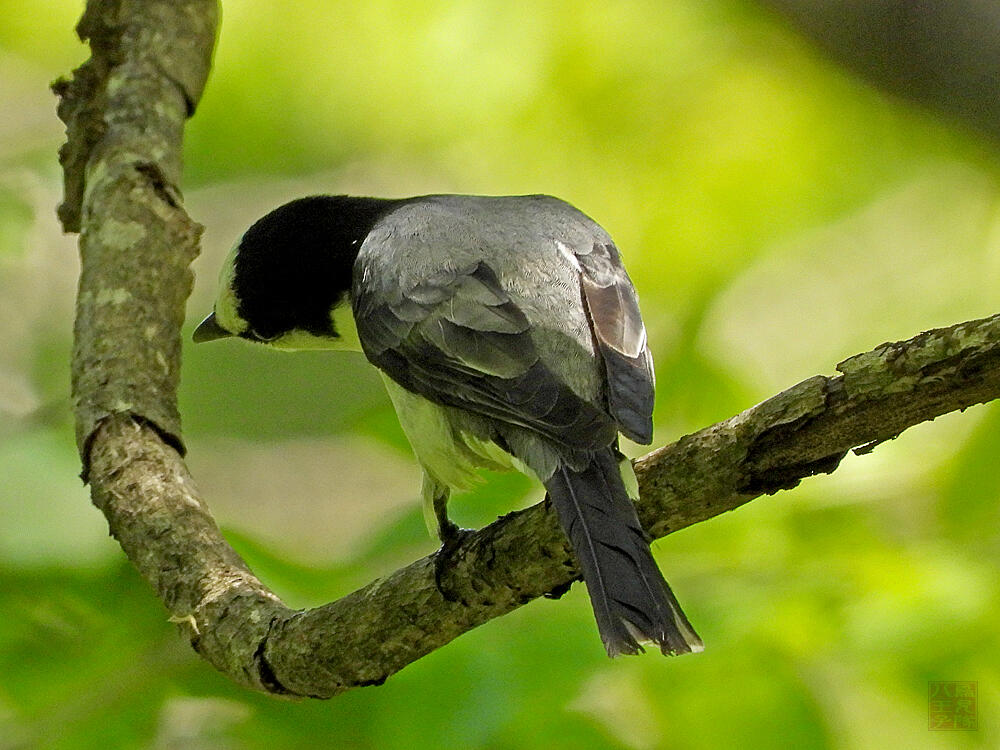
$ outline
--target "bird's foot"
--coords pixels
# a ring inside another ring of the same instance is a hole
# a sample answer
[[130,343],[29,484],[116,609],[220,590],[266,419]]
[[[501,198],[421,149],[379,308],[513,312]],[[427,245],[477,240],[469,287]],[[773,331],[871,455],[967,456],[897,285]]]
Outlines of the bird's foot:
[[449,591],[443,582],[446,576],[448,565],[453,555],[461,546],[467,538],[473,534],[476,530],[462,528],[450,521],[439,525],[439,535],[442,545],[434,555],[435,583],[438,590],[445,599],[452,602],[459,601],[460,597]]

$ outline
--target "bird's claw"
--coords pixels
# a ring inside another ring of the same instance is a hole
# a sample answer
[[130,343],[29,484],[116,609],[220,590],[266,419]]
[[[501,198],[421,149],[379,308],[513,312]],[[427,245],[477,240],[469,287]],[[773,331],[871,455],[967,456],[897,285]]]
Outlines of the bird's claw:
[[474,533],[473,529],[462,528],[452,522],[448,522],[439,526],[439,534],[442,544],[434,555],[435,584],[437,589],[447,601],[458,602],[459,598],[447,590],[443,583],[443,579],[452,556],[462,545],[468,537]]

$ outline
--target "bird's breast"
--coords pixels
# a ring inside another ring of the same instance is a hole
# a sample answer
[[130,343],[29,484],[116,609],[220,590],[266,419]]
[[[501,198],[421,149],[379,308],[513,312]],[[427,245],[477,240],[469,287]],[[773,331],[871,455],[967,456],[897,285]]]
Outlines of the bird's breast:
[[440,483],[462,490],[470,488],[481,479],[477,471],[482,468],[501,471],[519,467],[513,458],[490,441],[481,439],[471,430],[465,430],[455,423],[456,411],[434,403],[403,388],[385,374],[381,373],[401,426],[418,460],[425,472]]

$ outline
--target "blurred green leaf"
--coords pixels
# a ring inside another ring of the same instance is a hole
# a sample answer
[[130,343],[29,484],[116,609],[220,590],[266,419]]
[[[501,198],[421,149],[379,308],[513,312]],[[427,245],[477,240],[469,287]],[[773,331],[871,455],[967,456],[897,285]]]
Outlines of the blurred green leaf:
[[108,538],[107,523],[89,501],[89,494],[79,478],[79,465],[71,432],[62,426],[57,430],[39,429],[14,434],[0,441],[0,473],[4,478],[0,488],[0,516],[5,520],[0,526],[0,561],[20,566],[61,564],[86,568],[117,554],[116,545]]

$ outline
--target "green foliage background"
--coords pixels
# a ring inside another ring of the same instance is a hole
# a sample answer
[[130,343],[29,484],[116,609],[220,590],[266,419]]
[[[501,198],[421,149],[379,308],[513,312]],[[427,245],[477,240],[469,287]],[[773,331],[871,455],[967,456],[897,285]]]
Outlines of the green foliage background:
[[[68,0],[0,0],[0,602],[0,748],[772,748],[997,747],[1000,706],[998,450],[1000,411],[987,405],[919,427],[835,472],[658,542],[653,551],[708,646],[704,655],[606,660],[580,586],[559,602],[539,601],[468,634],[387,681],[327,702],[283,702],[237,689],[195,657],[113,541],[79,481],[69,413],[68,366],[76,260],[74,237],[62,237],[53,215],[60,189],[55,152],[63,137],[46,84],[87,57],[71,32],[82,7]],[[836,67],[768,14],[737,0],[621,0],[596,4],[568,0],[346,3],[231,1],[225,7],[214,73],[187,137],[185,203],[206,230],[189,325],[211,306],[216,271],[231,242],[260,214],[290,197],[322,191],[393,196],[435,192],[558,194],[595,217],[616,237],[642,298],[658,372],[657,444],[710,424],[877,343],[1000,311],[1000,219],[996,147],[941,119],[884,95]],[[418,474],[375,373],[358,355],[272,354],[228,342],[186,350],[182,402],[192,470],[232,542],[264,579],[295,607],[325,602],[434,548],[420,519]],[[981,708],[978,732],[927,731],[929,680],[978,680]],[[524,478],[498,476],[452,506],[460,523],[476,526],[541,494]]]

